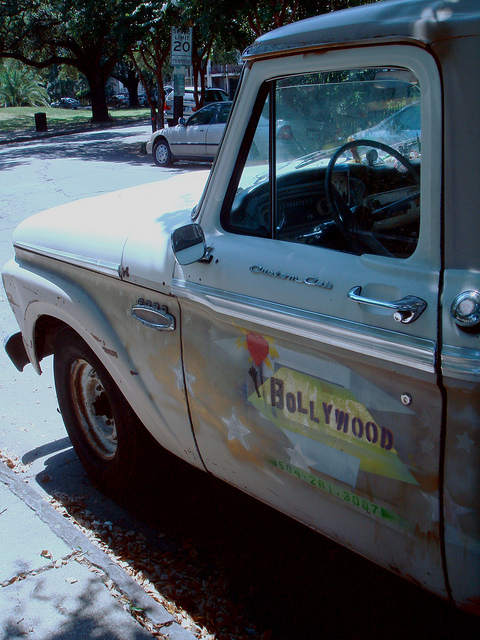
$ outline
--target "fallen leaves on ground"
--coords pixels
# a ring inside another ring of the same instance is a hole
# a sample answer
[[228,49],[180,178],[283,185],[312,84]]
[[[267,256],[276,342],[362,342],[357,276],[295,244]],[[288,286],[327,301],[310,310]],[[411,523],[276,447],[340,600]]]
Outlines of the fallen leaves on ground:
[[[251,621],[247,619],[241,605],[232,604],[228,591],[228,586],[220,573],[213,569],[207,568],[197,561],[197,553],[187,539],[180,548],[171,551],[166,544],[162,544],[162,533],[158,537],[159,544],[147,544],[146,536],[133,530],[126,530],[112,522],[99,520],[87,509],[83,498],[58,493],[49,501],[57,510],[82,529],[85,535],[105,552],[152,597],[172,615],[180,625],[201,640],[268,640],[272,634],[268,631],[262,634]],[[124,606],[158,638],[164,637],[143,615],[132,603],[126,602]],[[108,579],[105,584],[111,589],[115,586]]]
[[15,473],[25,473],[29,469],[28,465],[24,465],[18,457],[14,454],[5,450],[0,450],[0,460],[11,470]]

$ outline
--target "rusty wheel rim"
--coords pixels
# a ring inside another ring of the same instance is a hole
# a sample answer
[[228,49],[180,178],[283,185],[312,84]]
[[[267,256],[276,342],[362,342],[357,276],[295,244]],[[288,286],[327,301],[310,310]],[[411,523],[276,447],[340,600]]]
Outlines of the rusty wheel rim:
[[108,461],[114,459],[117,449],[117,432],[112,409],[105,389],[96,371],[86,360],[78,359],[72,365],[70,373],[70,386],[74,409],[76,413],[79,425],[89,445],[100,458]]

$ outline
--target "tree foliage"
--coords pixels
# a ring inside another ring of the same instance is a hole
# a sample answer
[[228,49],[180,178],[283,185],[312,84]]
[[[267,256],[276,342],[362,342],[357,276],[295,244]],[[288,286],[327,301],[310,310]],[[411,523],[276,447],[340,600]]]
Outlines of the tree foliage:
[[193,27],[193,70],[200,89],[196,98],[198,105],[202,104],[207,62],[214,48],[241,51],[256,37],[269,30],[302,18],[376,0],[260,0],[247,0],[232,5],[231,0],[99,0],[2,0],[0,7],[0,58],[12,58],[40,69],[56,65],[67,65],[80,71],[88,81],[94,121],[105,121],[108,117],[105,89],[107,80],[116,65],[127,55],[136,72],[147,88],[147,93],[153,107],[153,90],[149,89],[148,75],[155,76],[158,89],[158,102],[163,103],[163,70],[170,53],[170,27]]
[[7,0],[0,9],[0,56],[13,58],[40,69],[56,64],[65,64],[76,68],[88,79],[94,121],[105,121],[108,117],[105,93],[106,82],[117,62],[128,45],[133,30],[130,16],[137,0],[59,0]]
[[176,2],[172,1],[163,2],[159,0],[153,0],[149,2],[142,2],[136,8],[132,16],[137,26],[138,39],[135,46],[130,46],[128,53],[130,59],[134,65],[145,90],[152,113],[153,120],[152,124],[155,129],[158,125],[161,129],[164,124],[163,105],[165,100],[164,85],[164,68],[170,55],[171,28],[180,24],[180,12]]
[[268,31],[301,19],[348,7],[378,1],[376,0],[260,0],[248,0],[232,5],[231,0],[175,0],[175,4],[180,10],[182,26],[193,28],[193,57],[192,62],[194,78],[200,81],[200,90],[196,98],[198,107],[202,104],[207,63],[215,47],[228,51],[234,49],[242,51],[257,37]]
[[0,67],[0,104],[8,107],[23,106],[47,106],[49,103],[49,97],[42,78],[32,69],[15,60],[6,60]]

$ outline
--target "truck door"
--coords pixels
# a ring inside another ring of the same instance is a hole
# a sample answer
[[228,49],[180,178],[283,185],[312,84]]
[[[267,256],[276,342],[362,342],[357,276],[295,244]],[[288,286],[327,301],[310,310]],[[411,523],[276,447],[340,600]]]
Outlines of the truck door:
[[[442,396],[437,383],[437,342],[440,269],[440,164],[441,153],[440,90],[437,69],[427,53],[411,46],[375,47],[259,63],[256,102],[240,106],[253,112],[252,119],[232,161],[232,171],[223,200],[218,196],[227,158],[221,154],[222,170],[213,175],[200,221],[211,249],[211,261],[176,268],[175,292],[181,302],[184,354],[190,405],[197,442],[209,471],[374,560],[445,595],[441,556],[440,487]],[[372,134],[372,129],[403,108],[418,109],[421,104],[421,132],[390,145]],[[222,152],[237,138],[229,127]]]

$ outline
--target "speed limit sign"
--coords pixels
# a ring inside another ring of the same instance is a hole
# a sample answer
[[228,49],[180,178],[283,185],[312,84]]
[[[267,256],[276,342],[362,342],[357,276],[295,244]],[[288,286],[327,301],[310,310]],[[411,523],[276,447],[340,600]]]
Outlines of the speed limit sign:
[[171,41],[171,62],[172,66],[190,66],[192,57],[192,29],[183,30],[172,28]]

